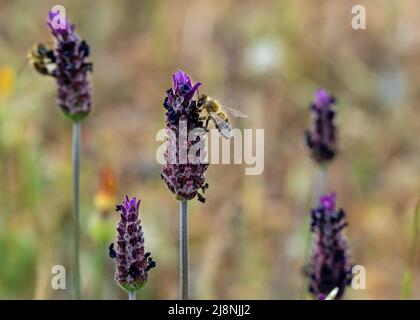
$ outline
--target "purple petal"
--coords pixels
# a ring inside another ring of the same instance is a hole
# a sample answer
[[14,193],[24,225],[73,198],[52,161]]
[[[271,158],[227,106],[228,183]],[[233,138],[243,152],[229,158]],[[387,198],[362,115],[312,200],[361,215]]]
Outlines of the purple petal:
[[323,89],[317,89],[315,93],[315,95],[314,104],[317,109],[329,108],[330,104],[334,101],[333,97],[329,94],[327,90]]
[[335,193],[331,193],[329,196],[327,195],[322,196],[320,199],[320,203],[322,207],[328,210],[334,210],[335,208],[335,200],[336,196]]
[[189,92],[190,89],[191,91],[192,86],[192,82],[190,78],[186,73],[181,70],[180,69],[177,73],[173,74],[173,88],[174,92],[178,95],[185,94],[185,92]]
[[174,88],[177,88],[183,85],[184,84],[188,84],[188,80],[191,85],[191,82],[188,76],[181,70],[180,70],[175,74],[173,76],[173,82]]
[[198,88],[201,84],[201,82],[199,82],[195,84],[191,89],[185,96],[185,99],[189,100],[190,99],[193,97]]

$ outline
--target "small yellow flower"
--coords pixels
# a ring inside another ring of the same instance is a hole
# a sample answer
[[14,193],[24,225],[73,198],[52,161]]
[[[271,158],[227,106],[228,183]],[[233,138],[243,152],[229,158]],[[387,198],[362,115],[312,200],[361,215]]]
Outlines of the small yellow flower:
[[10,95],[13,88],[15,78],[15,74],[13,69],[8,66],[0,66],[0,97],[7,97]]
[[96,194],[94,200],[95,205],[99,211],[103,214],[105,214],[113,210],[115,205],[116,189],[116,180],[114,175],[111,169],[107,168],[102,168],[100,172],[99,181],[99,189]]

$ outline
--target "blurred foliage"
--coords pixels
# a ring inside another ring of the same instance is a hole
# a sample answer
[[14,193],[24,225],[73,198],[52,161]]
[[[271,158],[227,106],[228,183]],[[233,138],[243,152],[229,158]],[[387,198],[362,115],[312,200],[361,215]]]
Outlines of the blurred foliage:
[[[67,13],[92,48],[94,104],[93,113],[82,123],[82,267],[83,297],[95,299],[125,299],[126,295],[113,280],[114,265],[107,252],[109,243],[114,241],[117,216],[112,207],[126,194],[142,197],[141,213],[147,247],[157,262],[147,285],[139,294],[140,299],[168,299],[177,297],[178,204],[161,179],[155,152],[160,143],[155,141],[156,132],[164,125],[163,98],[171,83],[171,74],[180,68],[204,84],[202,90],[228,105],[244,110],[250,118],[234,124],[240,127],[265,129],[265,170],[261,176],[245,176],[243,165],[212,165],[207,172],[210,187],[205,205],[192,201],[190,209],[190,259],[192,296],[198,298],[297,299],[303,282],[304,238],[317,170],[304,146],[303,132],[310,124],[308,104],[316,87],[325,87],[337,97],[340,154],[328,171],[328,190],[337,192],[339,205],[347,211],[350,223],[347,233],[352,250],[352,262],[365,266],[367,273],[367,290],[347,290],[347,299],[398,299],[412,237],[412,214],[419,191],[420,141],[416,136],[420,128],[420,76],[420,4],[416,0],[397,1],[375,0],[342,1],[324,0],[271,1],[231,0],[226,1],[98,0],[63,0]],[[71,161],[71,125],[55,104],[55,84],[52,79],[40,76],[27,66],[19,73],[32,44],[53,40],[46,25],[47,13],[55,1],[0,0],[0,299],[70,298],[72,266]],[[367,29],[356,31],[351,28],[351,6],[363,3],[368,11]],[[51,288],[51,269],[56,263],[66,267],[68,290],[56,291]],[[417,263],[412,269],[411,298],[420,298],[420,270]]]

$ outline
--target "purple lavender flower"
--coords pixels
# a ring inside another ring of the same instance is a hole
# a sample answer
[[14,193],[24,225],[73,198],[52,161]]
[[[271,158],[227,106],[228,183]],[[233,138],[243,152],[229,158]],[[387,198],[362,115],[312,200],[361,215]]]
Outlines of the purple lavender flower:
[[[199,191],[204,193],[208,186],[205,180],[204,174],[209,165],[202,160],[192,164],[187,156],[184,162],[181,158],[189,154],[191,147],[205,143],[198,135],[194,141],[186,141],[190,133],[194,130],[200,130],[205,131],[204,123],[200,117],[200,112],[193,97],[201,83],[197,83],[193,85],[191,80],[187,74],[180,70],[173,77],[173,88],[167,90],[167,95],[163,104],[166,110],[166,122],[168,134],[169,135],[167,149],[164,156],[166,162],[162,168],[161,175],[171,192],[173,192],[178,200],[190,200],[196,197],[202,202],[206,200]],[[196,156],[200,160],[204,159],[204,152],[199,149]],[[183,136],[185,145],[181,140]]]
[[116,206],[117,212],[120,212],[121,219],[117,227],[118,232],[116,249],[115,251],[113,242],[109,247],[109,253],[110,257],[116,260],[116,268],[115,277],[117,281],[122,287],[128,291],[135,291],[144,286],[148,278],[148,271],[156,265],[151,257],[149,252],[145,253],[144,244],[144,239],[141,224],[139,217],[139,207],[141,200],[137,201],[135,197],[130,200],[127,195],[126,198],[121,205]]
[[65,29],[55,29],[51,22],[55,14],[49,13],[50,22],[48,22],[52,33],[56,40],[56,47],[54,51],[54,60],[56,66],[51,75],[56,78],[57,86],[57,90],[58,104],[65,114],[75,121],[81,120],[91,111],[91,88],[87,73],[92,71],[92,63],[86,61],[90,54],[90,49],[86,41],[81,39],[75,32],[75,25],[67,21]]
[[313,130],[305,132],[307,146],[310,150],[313,159],[320,164],[323,164],[333,159],[337,151],[337,144],[336,129],[333,121],[335,116],[335,112],[332,108],[332,106],[335,102],[335,98],[330,95],[325,89],[320,89],[316,91],[314,100],[310,106],[315,115],[315,121]]
[[323,300],[334,288],[338,288],[336,299],[340,299],[344,293],[345,287],[351,282],[351,265],[349,261],[348,246],[344,237],[342,231],[347,225],[345,218],[345,213],[341,208],[336,212],[335,201],[335,193],[329,195],[325,195],[320,198],[320,206],[311,211],[312,220],[311,225],[311,229],[314,234],[314,238],[312,258],[309,270],[310,281],[309,288],[310,292],[318,299]]

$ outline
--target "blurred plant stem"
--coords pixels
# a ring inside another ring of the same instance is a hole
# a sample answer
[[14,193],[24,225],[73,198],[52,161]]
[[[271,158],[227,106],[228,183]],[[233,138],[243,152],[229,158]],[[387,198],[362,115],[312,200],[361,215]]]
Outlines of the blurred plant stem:
[[413,236],[410,250],[407,262],[406,270],[404,274],[402,288],[401,299],[409,299],[411,295],[411,291],[414,280],[415,269],[417,248],[419,240],[419,233],[420,211],[420,197],[419,197],[416,205],[414,213],[413,230]]
[[136,291],[128,291],[129,300],[136,300]]
[[73,124],[72,151],[73,177],[73,199],[74,221],[74,261],[75,265],[74,270],[74,282],[75,296],[78,301],[81,298],[80,289],[80,266],[79,255],[80,239],[79,216],[79,195],[80,173],[80,134],[81,128],[80,121],[74,121]]
[[[100,250],[95,250],[95,252],[93,256],[94,262],[94,268],[95,272],[94,276],[92,280],[94,290],[99,293],[98,297],[96,298],[101,299],[105,298],[104,297],[103,295],[105,291],[104,285],[103,276],[107,272],[106,267],[106,261],[104,260],[104,256],[102,251]],[[99,242],[98,247],[103,247],[106,245],[101,242]]]
[[188,300],[188,204],[187,200],[180,200],[180,236],[179,240],[180,254],[179,260],[180,266],[180,295],[182,300]]
[[[319,199],[321,195],[325,193],[326,188],[327,170],[327,165],[320,165],[318,168],[318,177],[317,182],[314,189],[314,193],[313,206],[316,207],[319,203]],[[304,229],[306,234],[305,233],[304,254],[304,267],[305,273],[309,263],[310,248],[312,241],[312,235],[310,226],[311,216],[307,214],[305,221],[305,225]],[[308,283],[307,278],[305,274],[303,283],[300,293],[300,300],[304,299],[308,288],[307,289]]]
[[317,183],[315,187],[314,199],[313,201],[315,207],[319,204],[319,200],[322,195],[326,192],[327,167],[328,166],[324,165],[323,166],[319,166],[318,178]]
[[5,192],[4,164],[5,160],[4,153],[4,138],[5,134],[3,132],[4,125],[3,125],[5,117],[5,114],[7,110],[6,106],[0,100],[0,154],[0,173],[2,177],[0,181],[0,200],[2,204],[4,204],[3,212],[8,212],[7,207],[6,208],[7,203],[8,202],[4,201]]

